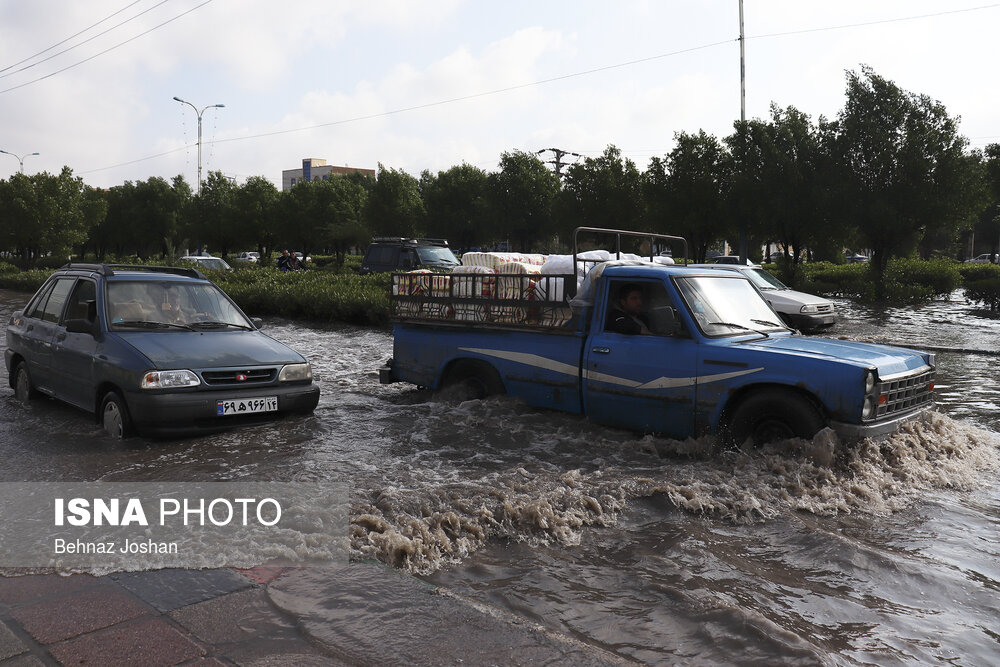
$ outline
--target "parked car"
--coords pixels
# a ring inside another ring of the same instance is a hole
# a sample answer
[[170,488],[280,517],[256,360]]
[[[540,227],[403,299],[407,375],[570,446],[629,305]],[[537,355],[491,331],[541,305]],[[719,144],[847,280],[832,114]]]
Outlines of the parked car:
[[854,254],[847,254],[846,259],[848,263],[869,263],[870,259],[868,256],[861,254],[856,253]]
[[696,264],[691,266],[702,268],[712,268],[739,272],[751,280],[760,291],[766,300],[788,326],[802,330],[813,330],[833,326],[836,321],[835,305],[825,298],[793,290],[785,285],[773,275],[757,265],[744,266],[740,265]]
[[750,266],[749,260],[744,261],[738,256],[717,256],[713,258],[709,258],[712,263],[715,264],[741,265],[745,264]]
[[255,263],[259,262],[260,256],[258,252],[254,251],[245,251],[247,252],[242,252],[234,258],[234,262],[249,263]]
[[43,394],[91,412],[107,433],[119,439],[133,434],[170,435],[221,430],[290,413],[310,413],[317,405],[320,390],[312,382],[311,365],[302,355],[259,331],[260,320],[250,320],[221,289],[194,268],[69,264],[52,274],[25,307],[11,316],[6,332],[5,361],[11,387],[22,402]]
[[[969,259],[965,260],[965,263],[997,263],[992,253],[985,253]],[[1000,260],[1000,254],[996,257]]]
[[220,258],[209,256],[200,256],[190,255],[179,258],[183,262],[188,262],[202,269],[220,271],[231,271],[232,267],[226,262]]
[[361,265],[361,273],[404,271],[427,268],[426,269],[450,270],[461,263],[451,251],[446,239],[384,237],[373,239],[367,249]]

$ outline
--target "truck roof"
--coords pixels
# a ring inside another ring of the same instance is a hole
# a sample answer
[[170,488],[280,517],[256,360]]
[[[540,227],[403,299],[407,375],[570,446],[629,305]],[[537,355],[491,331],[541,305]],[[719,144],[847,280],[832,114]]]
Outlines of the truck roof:
[[717,267],[647,264],[608,265],[602,275],[610,277],[641,277],[652,278],[659,277],[665,274],[670,275],[725,275],[735,277],[743,277],[740,273],[736,271],[721,269]]

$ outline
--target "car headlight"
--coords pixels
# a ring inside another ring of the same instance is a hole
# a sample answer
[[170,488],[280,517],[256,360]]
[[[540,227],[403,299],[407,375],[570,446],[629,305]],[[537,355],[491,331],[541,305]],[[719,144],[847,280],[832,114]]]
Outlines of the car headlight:
[[293,364],[285,365],[279,373],[278,380],[282,382],[312,380],[311,363],[302,363],[300,364]]
[[875,412],[875,402],[874,398],[870,396],[865,396],[862,412],[862,419],[865,420],[871,419]]
[[146,373],[143,377],[140,385],[142,389],[162,389],[199,386],[200,380],[196,374],[189,370],[169,370],[167,371],[151,371]]
[[800,312],[809,314],[812,313],[817,313],[820,308],[816,305],[805,305],[800,308]]

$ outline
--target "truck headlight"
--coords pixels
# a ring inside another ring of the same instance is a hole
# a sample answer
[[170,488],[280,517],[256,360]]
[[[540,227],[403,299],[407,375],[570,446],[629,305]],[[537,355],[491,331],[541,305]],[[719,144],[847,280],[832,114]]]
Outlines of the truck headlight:
[[875,372],[871,370],[867,370],[865,378],[865,387],[864,394],[871,394],[875,387],[876,381]]
[[819,312],[819,307],[816,305],[805,305],[800,308],[800,313],[810,314]]
[[198,386],[200,383],[198,376],[193,372],[189,370],[169,370],[167,371],[152,371],[145,373],[141,381],[140,385],[142,389],[158,389],[188,387]]
[[279,373],[278,380],[282,382],[297,381],[304,381],[312,379],[310,363],[303,363],[299,364],[293,364],[285,365]]
[[862,412],[862,419],[867,420],[871,419],[875,412],[875,402],[874,398],[870,396],[865,396]]

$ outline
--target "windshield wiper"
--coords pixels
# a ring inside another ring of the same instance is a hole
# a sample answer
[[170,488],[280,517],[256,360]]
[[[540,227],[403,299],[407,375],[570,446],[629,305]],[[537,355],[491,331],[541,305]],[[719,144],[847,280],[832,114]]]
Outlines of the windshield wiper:
[[[716,325],[721,326],[727,326],[744,330],[753,332],[761,335],[765,337],[770,337],[766,332],[755,329],[739,324],[727,322],[710,322],[705,325],[710,326]],[[756,322],[760,322],[757,320],[750,320]]]
[[206,328],[226,328],[231,327],[243,330],[252,330],[252,328],[247,326],[229,322],[217,321],[199,321],[191,323],[191,327]]
[[191,327],[183,324],[169,323],[165,322],[142,320],[126,320],[128,321],[112,322],[113,326],[124,327],[146,328],[150,329],[177,328],[185,330],[193,330]]

